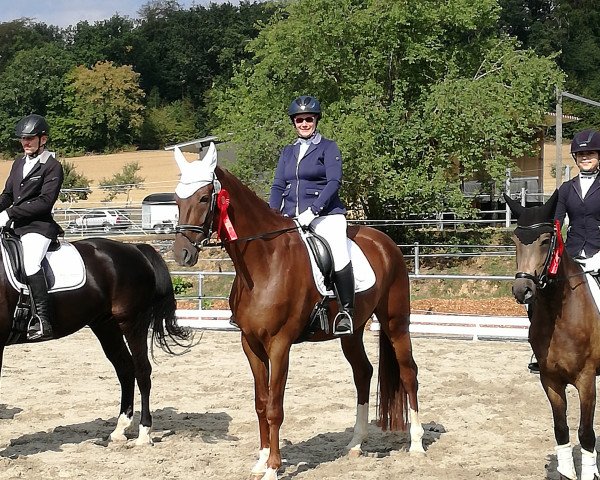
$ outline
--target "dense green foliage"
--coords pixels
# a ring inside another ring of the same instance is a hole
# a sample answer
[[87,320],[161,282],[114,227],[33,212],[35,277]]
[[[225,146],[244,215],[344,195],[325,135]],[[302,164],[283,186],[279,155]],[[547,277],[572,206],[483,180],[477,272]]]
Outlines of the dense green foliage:
[[249,179],[263,178],[267,185],[282,143],[294,134],[285,113],[292,96],[304,93],[317,95],[326,109],[320,130],[337,141],[343,153],[345,174],[344,191],[346,202],[369,218],[405,218],[409,215],[451,210],[467,214],[469,204],[460,191],[463,180],[478,178],[491,183],[503,181],[506,168],[532,147],[534,135],[553,97],[555,86],[562,78],[553,60],[519,48],[515,41],[497,29],[499,10],[496,0],[450,0],[441,4],[434,0],[411,2],[392,0],[307,0],[291,3],[248,45],[253,59],[242,64],[226,89],[213,93],[223,132],[233,132],[240,159],[238,173]]
[[256,36],[259,23],[267,21],[275,7],[271,4],[242,2],[239,6],[212,4],[207,8],[198,5],[184,11],[177,1],[154,0],[143,6],[139,21],[116,15],[110,19],[92,24],[82,22],[63,29],[21,19],[0,24],[0,151],[7,155],[15,154],[19,146],[12,138],[14,125],[24,115],[33,112],[46,116],[51,124],[51,146],[62,155],[89,152],[113,151],[132,146],[159,148],[168,143],[186,140],[209,133],[206,99],[207,93],[214,84],[227,82],[235,65],[248,55],[244,49],[247,41]]
[[[599,100],[600,5],[591,0],[418,0],[292,0],[201,6],[183,9],[176,0],[151,0],[141,8],[138,20],[117,15],[97,23],[81,22],[64,29],[22,19],[0,24],[0,152],[13,155],[19,147],[12,137],[15,122],[31,111],[47,116],[52,128],[50,146],[61,155],[89,152],[105,152],[134,147],[153,148],[214,133],[232,138],[237,156],[236,172],[265,196],[280,148],[294,136],[285,109],[296,94],[314,94],[321,100],[326,111],[319,130],[340,144],[345,163],[344,201],[361,216],[380,218],[430,214],[450,210],[468,216],[471,207],[461,192],[464,181],[478,179],[488,192],[497,188],[514,159],[531,151],[545,111],[554,111],[554,88],[563,87],[570,92]],[[576,127],[600,126],[600,110],[565,101],[565,111],[584,118]],[[85,179],[73,178],[85,187]]]

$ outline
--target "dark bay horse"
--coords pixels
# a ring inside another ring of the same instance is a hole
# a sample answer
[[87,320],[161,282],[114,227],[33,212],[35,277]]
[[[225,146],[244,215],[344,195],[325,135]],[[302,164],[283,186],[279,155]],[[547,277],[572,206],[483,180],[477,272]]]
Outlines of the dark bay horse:
[[[150,436],[152,421],[149,405],[152,369],[148,356],[148,331],[152,328],[153,343],[172,353],[171,343],[180,344],[189,337],[188,331],[177,326],[175,316],[176,304],[168,266],[152,246],[144,244],[126,244],[108,239],[98,238],[76,241],[72,243],[81,255],[86,267],[86,283],[78,289],[52,293],[56,314],[53,330],[55,338],[67,336],[88,325],[99,340],[105,354],[114,367],[121,386],[121,403],[117,426],[110,436],[113,441],[126,441],[125,432],[131,428],[134,409],[134,392],[136,380],[141,394],[141,417],[137,444],[153,443]],[[3,265],[0,269],[0,370],[5,346],[11,336],[12,319],[18,299],[18,292],[10,285]],[[50,405],[53,399],[46,399]]]
[[[255,407],[258,418],[260,439],[259,459],[252,470],[252,478],[277,479],[277,470],[281,467],[280,430],[284,416],[283,404],[291,346],[303,336],[313,307],[321,298],[315,286],[310,268],[308,254],[292,219],[283,217],[229,172],[216,166],[216,151],[212,144],[204,159],[189,163],[176,148],[175,155],[182,172],[181,180],[176,190],[176,200],[179,207],[179,224],[174,245],[175,260],[181,265],[191,266],[197,263],[199,247],[209,238],[214,227],[221,230],[221,239],[227,227],[236,231],[239,240],[224,242],[224,247],[235,265],[236,275],[229,298],[233,317],[241,330],[242,345],[253,373],[255,389]],[[361,446],[367,435],[369,394],[373,368],[366,355],[363,341],[364,325],[374,312],[381,325],[379,340],[379,424],[383,429],[404,430],[410,422],[411,452],[423,452],[422,440],[423,430],[419,420],[417,394],[417,366],[413,358],[409,326],[410,314],[409,281],[406,267],[401,251],[388,236],[372,228],[354,226],[349,228],[348,235],[362,248],[375,272],[376,284],[366,291],[356,295],[355,333],[341,338],[342,352],[351,366],[357,393],[357,411],[353,437],[347,447],[351,454],[359,454]],[[321,330],[310,337],[311,341],[329,340],[335,337]],[[329,313],[329,323],[338,309],[332,301]]]
[[593,480],[599,478],[595,448],[596,438],[593,426],[596,397],[596,377],[600,372],[600,316],[591,293],[591,285],[580,264],[574,261],[563,247],[559,224],[553,220],[558,196],[557,192],[541,207],[525,208],[509,198],[505,198],[518,221],[513,237],[516,245],[517,273],[513,285],[513,293],[518,302],[529,304],[530,318],[529,341],[539,363],[541,383],[550,403],[553,415],[558,465],[557,469],[563,479],[577,479],[567,420],[566,385],[573,385],[578,392],[580,404],[580,417],[578,435],[581,448],[581,480]]

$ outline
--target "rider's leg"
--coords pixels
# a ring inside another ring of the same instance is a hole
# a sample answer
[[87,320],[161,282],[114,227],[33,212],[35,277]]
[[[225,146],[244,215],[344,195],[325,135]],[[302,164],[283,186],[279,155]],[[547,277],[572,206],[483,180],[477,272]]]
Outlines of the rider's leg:
[[324,238],[329,244],[332,254],[334,266],[334,281],[339,299],[341,308],[334,321],[333,333],[342,335],[353,333],[353,328],[352,317],[354,309],[354,277],[348,248],[347,233],[347,224],[345,216],[340,214],[319,217],[313,221],[311,225],[316,233]]
[[27,333],[28,339],[33,340],[52,338],[52,323],[54,320],[54,310],[51,297],[49,294],[44,272],[41,266],[41,263],[51,242],[48,238],[36,233],[27,233],[22,236],[21,240],[23,247],[24,267],[31,295],[35,308],[36,315],[32,318]]
[[336,271],[334,280],[341,305],[341,310],[336,317],[334,328],[334,333],[342,335],[352,333],[353,329],[352,319],[354,312],[354,307],[355,287],[353,271],[351,261],[346,266],[339,271]]

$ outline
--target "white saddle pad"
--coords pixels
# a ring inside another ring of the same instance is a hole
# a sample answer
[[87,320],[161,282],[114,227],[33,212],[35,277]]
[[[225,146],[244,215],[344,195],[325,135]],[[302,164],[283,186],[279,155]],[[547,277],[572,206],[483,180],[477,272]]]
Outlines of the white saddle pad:
[[[367,258],[358,245],[354,241],[347,239],[353,270],[355,281],[355,292],[360,292],[370,289],[375,283],[376,279],[375,274]],[[299,229],[303,241],[308,251],[309,256],[314,279],[317,288],[320,294],[324,296],[334,296],[334,292],[325,288],[323,275],[317,265],[312,251],[308,245],[306,240],[308,233],[303,231],[303,229]]]
[[589,287],[596,305],[600,311],[600,288],[596,280],[590,273],[586,273],[586,278],[588,282]]
[[[43,265],[50,292],[54,292],[77,289],[84,285],[86,281],[86,269],[82,258],[78,250],[72,244],[60,239],[60,248],[55,251],[49,251],[46,255]],[[28,289],[26,285],[18,281],[4,247],[0,242],[0,247],[2,254],[3,263],[10,283],[17,291],[23,290],[28,294]]]

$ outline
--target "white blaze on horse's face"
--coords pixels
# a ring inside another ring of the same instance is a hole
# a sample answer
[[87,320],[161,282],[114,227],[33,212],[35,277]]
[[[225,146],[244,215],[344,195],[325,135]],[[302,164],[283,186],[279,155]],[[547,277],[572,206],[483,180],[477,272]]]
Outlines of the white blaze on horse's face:
[[176,195],[182,199],[188,198],[201,188],[209,184],[214,183],[215,177],[214,173],[217,163],[217,153],[215,144],[211,141],[208,151],[202,160],[196,160],[192,162],[188,162],[178,146],[174,148],[174,156],[181,173],[180,181],[175,190]]

